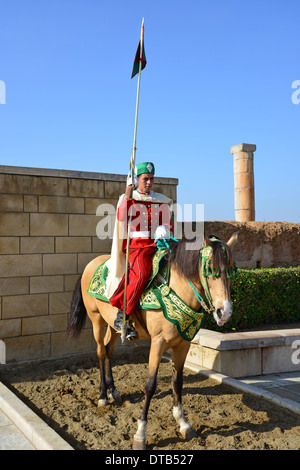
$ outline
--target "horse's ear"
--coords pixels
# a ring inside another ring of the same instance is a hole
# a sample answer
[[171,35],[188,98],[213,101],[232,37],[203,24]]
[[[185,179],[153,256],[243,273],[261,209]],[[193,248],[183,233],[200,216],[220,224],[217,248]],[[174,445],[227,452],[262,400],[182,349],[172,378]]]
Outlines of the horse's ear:
[[203,244],[204,248],[206,246],[211,246],[211,242],[209,238],[209,236],[205,235],[204,236]]
[[227,242],[227,245],[232,248],[237,242],[238,240],[238,232],[235,232]]

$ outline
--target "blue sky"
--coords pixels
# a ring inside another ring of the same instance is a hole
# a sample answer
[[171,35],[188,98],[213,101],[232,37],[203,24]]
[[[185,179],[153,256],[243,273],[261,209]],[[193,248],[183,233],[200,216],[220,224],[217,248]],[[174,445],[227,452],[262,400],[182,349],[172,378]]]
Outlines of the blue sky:
[[206,1],[198,0],[139,0],[11,0],[1,3],[1,24],[0,35],[1,55],[0,78],[5,84],[6,104],[0,104],[0,149],[2,165],[66,169],[125,174],[128,170],[133,138],[137,78],[130,80],[131,69],[140,34],[141,20],[145,17],[145,47],[148,64],[142,73],[136,161],[154,161],[159,176],[179,178],[178,202],[182,204],[205,204],[205,220],[234,220],[233,158],[229,147],[241,143],[256,144],[257,149],[254,155],[256,220],[300,222],[299,146],[300,126],[300,104],[292,103],[293,81],[300,80],[299,59],[300,30],[299,26],[300,0],[253,0],[249,1],[225,0]]

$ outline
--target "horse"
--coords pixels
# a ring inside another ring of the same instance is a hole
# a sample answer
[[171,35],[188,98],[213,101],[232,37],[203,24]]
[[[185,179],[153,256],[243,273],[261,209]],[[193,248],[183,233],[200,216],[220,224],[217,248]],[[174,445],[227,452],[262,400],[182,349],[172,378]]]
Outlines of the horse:
[[[237,240],[236,232],[227,243],[216,237],[204,237],[203,247],[192,249],[191,241],[184,238],[175,243],[167,257],[169,264],[169,287],[189,306],[195,311],[204,306],[207,311],[213,311],[213,315],[216,322],[220,326],[227,322],[232,314],[232,307],[230,299],[230,280],[232,276],[228,275],[235,265],[231,249]],[[189,440],[198,436],[184,416],[182,406],[183,367],[191,344],[180,336],[174,324],[167,320],[164,316],[162,310],[145,310],[137,306],[134,312],[131,316],[138,334],[138,339],[150,339],[150,346],[148,370],[148,376],[144,390],[144,402],[132,446],[134,450],[146,450],[146,426],[149,407],[156,388],[158,368],[164,353],[168,350],[172,349],[172,379],[173,401],[173,415],[183,438]],[[98,406],[104,406],[108,404],[108,398],[118,405],[122,404],[122,399],[114,384],[111,363],[111,357],[118,334],[113,327],[117,314],[118,309],[107,302],[97,299],[87,293],[90,281],[97,267],[111,256],[101,255],[92,260],[85,268],[75,287],[72,300],[67,332],[70,337],[77,337],[84,326],[87,314],[91,321],[93,333],[97,346],[96,350],[100,372],[100,394]],[[203,250],[208,247],[211,251],[211,257],[209,265],[203,255]],[[203,296],[208,301],[210,308],[203,301]]]

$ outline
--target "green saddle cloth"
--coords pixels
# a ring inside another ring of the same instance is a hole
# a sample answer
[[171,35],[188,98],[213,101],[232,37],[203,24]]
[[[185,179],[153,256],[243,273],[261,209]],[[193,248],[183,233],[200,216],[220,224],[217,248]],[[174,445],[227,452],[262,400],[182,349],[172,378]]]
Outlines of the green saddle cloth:
[[[168,249],[158,249],[152,257],[152,265],[149,280],[140,298],[139,303],[140,308],[149,310],[161,309],[166,319],[175,325],[179,334],[185,340],[190,341],[194,338],[201,326],[203,316],[203,312],[196,312],[181,300],[173,290],[169,288],[168,284],[169,278],[169,264],[164,257],[168,253]],[[109,302],[105,294],[108,269],[105,262],[98,266],[91,279],[88,289],[88,294],[101,300]]]
[[[168,282],[169,272],[169,264],[164,260],[164,256],[168,253],[168,249],[162,249],[155,252],[152,258],[151,272],[150,273],[149,280],[140,299],[140,307],[145,309],[152,308],[161,309],[160,305],[152,299],[151,293],[152,291],[151,285],[156,283],[156,277],[158,274],[165,284]],[[88,294],[101,300],[109,302],[108,298],[105,295],[106,285],[106,281],[108,274],[108,269],[105,261],[97,267],[90,281],[88,289]]]

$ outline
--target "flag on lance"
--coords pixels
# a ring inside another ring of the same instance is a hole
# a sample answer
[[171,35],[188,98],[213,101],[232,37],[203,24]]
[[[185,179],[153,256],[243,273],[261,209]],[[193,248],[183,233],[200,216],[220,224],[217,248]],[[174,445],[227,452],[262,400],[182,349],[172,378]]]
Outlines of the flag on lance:
[[[133,78],[137,73],[138,75],[139,71],[144,69],[147,63],[145,52],[144,41],[140,39],[137,49],[133,65],[132,73],[131,78]],[[144,27],[142,27],[142,36],[144,33]],[[142,46],[142,54],[141,51],[141,42],[143,43]],[[141,62],[141,68],[140,70],[139,66]]]

